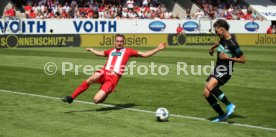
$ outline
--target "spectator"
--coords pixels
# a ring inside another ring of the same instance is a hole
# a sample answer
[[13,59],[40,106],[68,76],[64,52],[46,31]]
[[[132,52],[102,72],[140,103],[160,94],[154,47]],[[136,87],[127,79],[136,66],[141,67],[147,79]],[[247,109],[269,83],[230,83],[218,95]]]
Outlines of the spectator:
[[32,8],[31,4],[29,3],[25,6],[23,6],[23,7],[25,11],[25,15],[28,15],[30,12]]
[[129,10],[128,15],[127,14],[128,18],[133,19],[137,18],[137,14],[132,11],[134,10]]
[[215,12],[216,14],[215,8],[211,7],[213,8],[208,10],[210,11],[207,12],[209,16],[211,19],[215,19]]
[[187,19],[191,19],[191,16],[190,9],[187,9],[186,12],[186,17]]
[[204,16],[204,12],[201,10],[199,8],[195,14],[194,18],[198,20],[202,18]]
[[62,18],[68,18],[69,17],[68,14],[65,9],[63,9],[61,15]]
[[143,6],[148,6],[148,5],[150,1],[151,0],[143,0],[142,5]]
[[133,9],[134,7],[134,1],[132,0],[127,0],[126,5],[128,9]]
[[155,8],[151,3],[150,6],[150,11],[156,12],[157,10],[156,6]]
[[267,34],[273,34],[272,31],[272,26],[271,24],[267,30]]
[[52,6],[53,8],[53,1],[51,0],[47,0],[47,7],[51,8]]
[[165,12],[164,15],[165,19],[171,19],[172,17],[172,13],[170,12]]
[[73,0],[70,5],[71,8],[74,9],[75,9],[76,5],[77,5],[77,1],[75,0]]
[[62,9],[65,10],[66,13],[68,14],[71,8],[70,7],[66,2]]
[[32,10],[34,9],[32,9],[29,14],[28,17],[28,18],[33,19],[37,18],[36,17],[36,13]]
[[48,15],[47,13],[46,18],[54,18],[54,13],[53,15],[52,9],[48,9]]
[[259,19],[255,10],[252,15],[253,20],[258,20]]
[[232,14],[229,12],[227,12],[227,14],[225,18],[228,20],[232,20],[233,18]]
[[180,23],[179,22],[177,29],[176,28],[177,35],[184,33],[184,29],[182,27]]
[[246,14],[243,15],[241,19],[244,20],[253,20],[253,18],[251,14],[252,12],[249,8],[247,11],[246,9]]
[[9,9],[8,9],[4,12],[4,16],[9,17],[15,17],[16,13],[15,11],[15,7],[13,6]]
[[48,0],[37,0],[37,2],[39,6],[44,5],[46,5],[47,1]]
[[237,14],[237,20],[243,19],[241,18],[245,15],[244,14],[241,9],[238,9],[236,16]]
[[151,2],[150,3],[155,6],[159,5],[158,4],[158,0],[151,0]]
[[151,10],[150,15],[150,19],[155,19],[157,15],[155,11],[153,10]]
[[93,16],[93,12],[94,11],[90,10],[89,11],[86,18],[91,19],[92,19],[94,15]]
[[163,3],[160,7],[160,12],[164,13],[168,11],[167,10],[164,4]]
[[124,7],[122,13],[122,18],[128,18],[128,9]]
[[276,34],[276,25],[273,25],[272,30],[272,34]]
[[204,11],[207,12],[209,11],[209,4],[204,1],[203,1],[202,5],[201,5]]
[[97,10],[95,11],[94,11],[93,15],[93,19],[98,19],[99,18],[99,14]]

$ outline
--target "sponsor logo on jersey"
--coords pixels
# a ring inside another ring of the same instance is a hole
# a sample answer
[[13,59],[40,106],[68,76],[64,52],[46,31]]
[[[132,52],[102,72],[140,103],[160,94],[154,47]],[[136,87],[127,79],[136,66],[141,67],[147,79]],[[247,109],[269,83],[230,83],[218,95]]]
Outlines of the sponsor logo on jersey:
[[227,46],[223,47],[225,46],[219,45],[217,49],[217,50],[219,53],[224,52],[226,54],[227,54],[228,57],[233,57],[233,56],[230,50],[229,50]]
[[112,54],[110,55],[115,56],[121,56],[122,54],[122,52],[112,52]]

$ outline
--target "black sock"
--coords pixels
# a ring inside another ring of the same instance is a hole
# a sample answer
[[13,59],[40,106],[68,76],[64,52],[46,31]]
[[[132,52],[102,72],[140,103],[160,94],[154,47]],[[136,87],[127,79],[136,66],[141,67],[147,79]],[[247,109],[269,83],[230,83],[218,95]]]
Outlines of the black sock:
[[212,95],[208,95],[210,96],[206,98],[206,99],[212,107],[219,115],[223,115],[224,113],[224,112],[221,108],[219,104],[218,105],[216,98]]
[[220,89],[218,89],[213,91],[212,90],[212,94],[213,94],[222,102],[226,105],[229,105],[230,103],[230,101],[228,99]]

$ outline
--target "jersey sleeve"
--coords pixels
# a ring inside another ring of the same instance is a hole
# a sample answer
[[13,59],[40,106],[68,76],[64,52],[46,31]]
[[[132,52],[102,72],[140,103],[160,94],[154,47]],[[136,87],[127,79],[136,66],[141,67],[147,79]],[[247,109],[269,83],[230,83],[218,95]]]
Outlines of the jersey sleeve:
[[108,56],[112,50],[113,49],[107,49],[109,50],[104,50],[104,56]]
[[229,44],[231,48],[230,49],[234,56],[238,58],[243,55],[243,53],[240,48],[238,44],[235,40],[231,39],[228,41],[228,45]]
[[128,52],[130,57],[138,57],[139,55],[138,56],[138,51],[133,49],[129,48],[129,52]]

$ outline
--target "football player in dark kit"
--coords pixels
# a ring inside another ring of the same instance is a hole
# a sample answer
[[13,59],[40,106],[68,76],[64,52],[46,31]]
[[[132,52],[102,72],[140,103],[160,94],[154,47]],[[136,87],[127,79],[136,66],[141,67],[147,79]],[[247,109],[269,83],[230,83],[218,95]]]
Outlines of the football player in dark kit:
[[[216,49],[217,47],[217,58],[216,65],[213,71],[207,79],[206,84],[204,88],[203,94],[206,99],[213,109],[218,113],[218,117],[211,121],[213,122],[218,122],[222,121],[227,120],[229,116],[233,113],[236,106],[228,100],[224,93],[220,90],[220,86],[224,85],[231,77],[233,71],[234,62],[243,63],[245,63],[245,57],[238,44],[234,38],[230,35],[229,30],[229,25],[225,20],[221,19],[220,19],[215,22],[213,26],[215,29],[216,34],[220,37],[220,41],[216,44],[210,48],[209,53],[211,55],[213,55],[215,47]],[[217,101],[217,99],[224,103],[226,106],[226,112],[224,112],[220,106]]]

